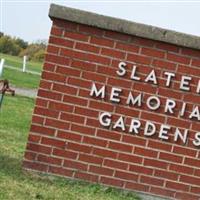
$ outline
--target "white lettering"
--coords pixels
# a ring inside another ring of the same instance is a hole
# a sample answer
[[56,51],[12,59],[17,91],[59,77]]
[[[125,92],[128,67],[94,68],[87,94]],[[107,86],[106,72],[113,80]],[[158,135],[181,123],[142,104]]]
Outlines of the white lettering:
[[173,73],[168,72],[164,72],[164,73],[167,77],[166,85],[168,88],[171,84],[171,81],[172,77],[175,77],[175,74]]
[[98,90],[95,83],[93,83],[92,86],[90,93],[90,96],[96,96],[96,97],[100,96],[102,99],[105,98],[105,85],[103,86]]
[[147,100],[147,107],[152,110],[157,110],[160,106],[160,99],[158,97],[154,96],[150,96]]
[[185,144],[187,140],[188,131],[189,130],[185,129],[183,135],[177,127],[174,135],[174,140],[175,142],[179,140],[177,139],[180,138],[183,142]]
[[152,123],[148,121],[147,121],[145,126],[144,133],[145,136],[151,136],[155,134],[156,130],[156,126]]
[[139,120],[133,119],[132,118],[129,130],[130,133],[134,133],[138,134],[139,133],[139,129],[141,125],[141,122]]
[[147,77],[146,76],[145,82],[154,82],[152,83],[157,84],[157,80],[156,75],[154,70],[152,70]]
[[114,125],[113,128],[114,129],[120,128],[122,131],[125,131],[125,127],[124,120],[122,116],[121,115]]
[[126,73],[126,68],[125,70],[126,64],[125,62],[120,62],[118,65],[119,70],[116,71],[119,76],[124,76]]
[[161,139],[168,140],[169,138],[168,134],[167,136],[169,130],[170,130],[171,127],[167,125],[162,124],[160,128],[159,134],[159,138]]
[[181,82],[180,85],[180,89],[187,91],[191,90],[190,89],[189,85],[189,81],[193,80],[192,79],[191,77],[187,76],[182,76]]
[[172,114],[173,112],[174,114],[174,110],[173,110],[176,106],[176,102],[173,100],[167,99],[166,101],[165,110],[166,114],[168,112]]
[[136,70],[137,68],[134,64],[133,66],[131,75],[131,79],[134,80],[140,80],[140,77],[136,76]]
[[109,127],[111,124],[111,117],[112,115],[108,112],[103,112],[105,113],[101,113],[99,116],[99,121],[102,126]]
[[199,132],[195,134],[195,140],[193,142],[194,146],[200,146],[200,132]]
[[196,106],[193,110],[189,117],[190,119],[195,118],[198,120],[200,120],[200,111],[198,106]]

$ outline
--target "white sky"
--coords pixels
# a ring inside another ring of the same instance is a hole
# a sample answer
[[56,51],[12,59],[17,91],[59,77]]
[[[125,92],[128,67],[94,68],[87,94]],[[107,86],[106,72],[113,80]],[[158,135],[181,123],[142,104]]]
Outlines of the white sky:
[[200,0],[192,1],[184,1],[178,0],[176,1],[172,0],[168,1],[162,0],[158,1],[129,1],[97,1],[93,0],[87,1],[67,1],[59,0],[55,1],[23,0],[25,1],[11,0],[0,0],[0,31],[1,31],[12,36],[16,36],[30,42],[40,39],[48,39],[51,24],[51,20],[48,16],[48,11],[51,3],[55,3],[57,4],[89,11],[132,21],[160,27],[190,34],[200,36]]

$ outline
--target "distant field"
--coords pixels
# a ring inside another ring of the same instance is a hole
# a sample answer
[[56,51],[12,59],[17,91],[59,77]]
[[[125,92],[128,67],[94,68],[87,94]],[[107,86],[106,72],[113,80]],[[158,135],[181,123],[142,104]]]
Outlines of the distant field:
[[10,83],[11,84],[17,87],[33,89],[37,89],[39,85],[40,77],[41,76],[37,75],[24,72],[26,73],[23,73],[23,72],[10,69],[4,68],[3,73],[2,79],[8,79]]
[[[11,82],[9,83],[16,86],[16,87],[20,87],[25,88],[34,89],[38,88],[40,79],[40,75],[37,75],[28,73],[12,69],[11,69],[4,67],[2,78],[1,76],[0,79],[7,79]],[[16,56],[12,56],[0,53],[0,59],[3,58],[5,59],[5,66],[9,66],[17,68],[22,69],[22,58]],[[42,67],[42,63],[32,62],[27,62],[27,70],[29,70],[41,73]]]
[[124,192],[108,187],[103,187],[99,185],[94,185],[86,183],[87,182],[71,181],[60,178],[38,174],[34,174],[24,173],[21,168],[23,156],[25,149],[31,118],[32,111],[34,106],[34,99],[17,96],[11,97],[6,95],[3,104],[2,109],[0,112],[0,200],[34,200],[38,199],[47,200],[137,200],[141,199],[133,193],[129,192]]
[[[14,67],[22,69],[23,63],[23,58],[17,57],[18,56],[13,56],[5,54],[0,53],[0,59],[3,58],[5,59],[5,65]],[[27,62],[27,70],[33,70],[31,71],[41,72],[43,63],[28,61]]]

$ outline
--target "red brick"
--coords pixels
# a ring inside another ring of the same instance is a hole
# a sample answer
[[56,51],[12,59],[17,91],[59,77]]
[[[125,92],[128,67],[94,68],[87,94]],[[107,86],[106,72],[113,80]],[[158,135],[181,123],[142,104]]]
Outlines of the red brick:
[[47,52],[51,54],[51,53],[54,54],[58,54],[59,50],[59,48],[55,46],[49,45],[48,44],[47,51]]
[[190,184],[199,186],[200,184],[200,178],[199,177],[195,177],[187,175],[181,175],[180,178],[180,182]]
[[101,29],[94,27],[96,28],[88,26],[80,24],[79,25],[79,31],[90,35],[95,35],[102,36],[104,32],[105,31]]
[[194,166],[199,168],[200,166],[200,159],[188,158],[187,156],[184,161],[184,164],[191,166]]
[[59,73],[64,75],[68,77],[75,76],[76,77],[80,77],[80,71],[76,69],[71,68],[64,66],[66,67],[60,66],[59,65],[56,69],[56,73]]
[[56,27],[52,27],[51,32],[50,34],[53,35],[58,36],[62,36],[63,32],[63,29]]
[[139,147],[135,147],[134,152],[135,154],[146,157],[152,157],[156,158],[158,155],[158,151],[150,150],[152,149],[147,149]]
[[139,51],[139,47],[135,45],[131,44],[123,43],[118,42],[116,45],[116,48],[121,50],[133,52],[137,53]]
[[192,199],[193,200],[199,200],[199,194],[198,196],[191,194],[181,192],[177,192],[175,196],[177,199],[186,200]]
[[43,97],[47,99],[60,100],[61,100],[62,95],[59,93],[51,91],[43,90],[39,89],[38,94],[38,96]]
[[77,173],[76,171],[74,177],[80,179],[92,182],[97,182],[98,180],[98,176],[96,175],[91,174],[87,173],[85,173],[77,171]]
[[63,101],[68,103],[84,106],[86,106],[88,101],[85,99],[73,96],[65,95],[64,96]]
[[64,121],[52,119],[48,119],[48,117],[45,122],[45,125],[51,127],[55,127],[53,128],[68,130],[70,126],[69,123],[64,122]]
[[123,187],[124,183],[124,181],[112,178],[106,177],[101,176],[100,181],[102,183],[107,185],[111,185],[121,187]]
[[63,166],[67,168],[72,168],[73,169],[87,171],[87,166],[88,168],[87,164],[78,162],[79,161],[65,160]]
[[72,131],[80,133],[84,135],[84,134],[89,135],[94,135],[95,133],[95,129],[91,127],[88,127],[75,124],[73,124],[72,123],[71,128]]
[[135,145],[144,146],[145,146],[146,142],[146,140],[142,138],[136,137],[138,136],[123,135],[122,140],[123,142]]
[[127,61],[132,61],[136,63],[149,64],[150,64],[151,60],[152,59],[148,57],[135,54],[128,54],[127,59],[129,60]]
[[41,138],[41,136],[32,134],[30,133],[28,137],[28,141],[30,142],[39,143],[39,142]]
[[128,189],[134,190],[135,191],[139,191],[148,192],[149,191],[149,187],[151,186],[139,183],[126,182],[125,188]]
[[168,163],[161,161],[153,159],[147,159],[147,157],[144,161],[144,166],[149,166],[157,168],[166,169],[167,169]]
[[83,43],[79,43],[77,42],[75,46],[75,50],[76,49],[88,52],[98,53],[100,50],[100,48],[99,47],[88,44]]
[[183,156],[179,156],[172,154],[161,152],[159,156],[160,159],[163,160],[170,161],[168,162],[182,163],[183,158],[181,157]]
[[45,108],[39,107],[35,107],[34,111],[34,115],[35,114],[43,116],[46,116],[56,118],[58,117],[59,112],[54,110],[50,110]]
[[178,173],[189,174],[193,174],[193,170],[194,171],[192,167],[183,166],[182,164],[180,165],[174,164],[170,164],[169,170],[172,171],[174,171]]
[[96,155],[97,155],[104,158],[111,158],[116,159],[117,155],[117,152],[112,151],[104,148],[103,149],[95,147],[93,149],[93,154]]
[[101,165],[103,161],[103,159],[99,157],[91,155],[81,154],[80,153],[78,160],[88,163],[92,163],[97,165]]
[[114,45],[114,41],[109,39],[102,38],[98,37],[91,37],[90,43],[95,44],[100,46],[104,46],[113,47]]
[[53,44],[57,46],[62,46],[72,48],[74,44],[74,42],[66,39],[54,37],[50,37],[49,42],[51,44]]
[[174,45],[161,42],[157,42],[159,43],[156,43],[156,48],[161,49],[166,51],[179,52],[179,47]]
[[149,140],[148,145],[148,147],[155,149],[157,149],[165,151],[170,152],[172,148],[172,145],[168,144],[167,144],[163,142],[162,143],[158,141]]
[[170,172],[156,169],[154,172],[154,176],[167,179],[170,180],[178,181],[178,174],[174,173],[175,172]]
[[153,62],[153,64],[152,65],[158,68],[169,70],[175,70],[176,68],[176,64],[174,63],[163,60],[154,59]]
[[89,72],[83,72],[82,74],[82,78],[86,79],[87,80],[91,80],[97,82],[103,82],[103,84],[106,80],[106,77],[103,75],[95,73]]
[[58,64],[63,65],[69,65],[69,58],[66,58],[62,56],[53,55],[51,54],[47,54],[45,60],[47,62]]
[[115,173],[114,177],[126,180],[129,180],[137,182],[138,178],[138,175],[136,174],[125,172],[116,170]]
[[98,129],[97,132],[97,136],[102,138],[109,139],[113,140],[120,141],[121,136],[122,135],[116,132],[114,132],[104,129],[106,130],[100,129]]
[[179,54],[175,55],[177,54],[168,53],[167,55],[167,59],[168,59],[175,62],[185,64],[189,64],[190,62],[190,58],[178,55]]
[[82,136],[78,134],[75,134],[71,132],[69,132],[58,130],[57,137],[63,139],[65,139],[69,141],[73,141],[80,142],[82,138]]
[[41,134],[53,136],[55,132],[55,129],[53,128],[41,126],[35,125],[32,124],[30,130],[31,132],[36,133],[40,133]]
[[68,38],[80,41],[88,41],[89,37],[89,36],[75,32],[71,32],[65,31],[64,36],[66,38]]
[[95,71],[96,69],[96,64],[91,63],[91,62],[86,61],[74,60],[73,58],[71,65],[71,67],[75,67],[73,68],[89,71]]
[[71,159],[76,159],[78,154],[72,151],[60,149],[54,148],[53,151],[53,155],[57,156],[58,157],[66,158]]
[[67,147],[68,150],[73,150],[74,151],[87,153],[91,153],[92,147],[91,146],[77,143],[68,142]]
[[184,156],[185,155],[193,157],[195,157],[197,153],[197,151],[192,149],[187,148],[178,146],[174,146],[173,151],[174,153],[179,154]]
[[141,53],[141,54],[145,54],[144,55],[153,57],[164,58],[165,54],[164,52],[159,50],[147,48],[143,47]]
[[44,117],[36,116],[33,115],[32,120],[33,125],[34,124],[38,124],[43,125],[44,121]]
[[104,164],[102,165],[116,169],[120,169],[127,170],[128,166],[128,164],[123,162],[120,162],[115,160],[111,160],[107,158],[108,159],[104,159]]
[[33,152],[26,151],[24,155],[25,160],[35,161],[34,160],[36,159],[37,153],[33,153]]
[[134,165],[132,164],[130,165],[129,170],[129,171],[141,174],[152,175],[153,173],[153,169],[145,167],[138,165],[136,164],[138,163],[134,163],[133,161]]
[[155,187],[151,187],[150,192],[156,194],[160,196],[165,196],[172,197],[173,198],[175,194],[175,191],[174,190],[164,189],[166,188]]
[[123,144],[122,144],[119,142],[111,142],[110,140],[109,144],[109,148],[112,149],[113,149],[124,152],[130,152],[131,154],[133,147],[131,145]]
[[37,157],[37,159],[40,163],[41,162],[49,164],[57,165],[61,165],[62,159],[57,158],[44,155],[39,154]]
[[68,177],[72,177],[73,173],[73,171],[72,170],[61,168],[63,167],[50,166],[49,169],[48,173],[49,172],[50,173],[62,175]]
[[104,167],[95,166],[91,165],[89,168],[89,172],[90,172],[102,175],[108,176],[112,176],[114,172],[114,171],[115,170]]
[[161,186],[163,186],[164,182],[164,180],[152,177],[148,176],[146,176],[142,175],[140,178],[140,182],[142,183],[154,185]]
[[47,172],[48,166],[48,165],[40,163],[35,163],[27,161],[23,161],[23,167],[27,169],[30,169],[42,172]]
[[120,51],[115,50],[108,48],[102,48],[101,53],[103,55],[116,58],[123,59],[125,58],[125,53]]
[[47,146],[57,147],[63,149],[64,148],[66,144],[65,145],[65,141],[59,140],[55,138],[49,138],[43,137],[41,143],[42,144],[49,145]]
[[60,102],[58,103],[59,102],[49,101],[49,109],[52,110],[61,111],[68,112],[72,112],[73,110],[73,106],[72,105],[68,105]]
[[68,113],[61,113],[61,115],[60,119],[63,120],[70,122],[75,122],[81,124],[83,124],[85,119],[84,117]]
[[38,144],[28,143],[27,146],[27,150],[29,150],[37,153],[50,154],[50,153],[52,150],[52,148],[50,147],[44,146],[40,144]]
[[171,189],[180,190],[186,192],[184,191],[189,191],[189,185],[187,185],[175,182],[167,181],[166,183],[166,187]]
[[141,159],[143,158],[136,155],[121,153],[119,153],[118,160],[131,163],[137,163],[141,164],[143,159]]

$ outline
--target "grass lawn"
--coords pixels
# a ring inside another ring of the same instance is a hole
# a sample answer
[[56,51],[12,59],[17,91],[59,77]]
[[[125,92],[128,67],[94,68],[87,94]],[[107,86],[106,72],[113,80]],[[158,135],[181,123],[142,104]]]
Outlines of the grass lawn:
[[31,200],[36,199],[57,200],[136,200],[140,199],[132,193],[128,192],[122,192],[111,188],[99,186],[77,181],[70,181],[65,179],[44,175],[26,173],[22,172],[21,164],[28,134],[34,102],[34,99],[17,96],[13,97],[5,96],[1,111],[0,112],[0,199],[5,200],[9,200],[13,199],[18,200]]
[[[5,65],[11,66],[14,67],[20,68],[22,69],[23,62],[23,58],[21,58],[17,56],[13,56],[5,54],[0,53],[0,59],[3,58],[5,59]],[[27,70],[33,70],[31,71],[41,72],[42,68],[42,65],[44,64],[37,62],[27,61]]]
[[40,76],[38,75],[27,73],[26,72],[24,73],[20,71],[15,70],[6,68],[4,68],[3,73],[3,75],[1,79],[7,79],[11,82],[9,83],[18,87],[34,89],[34,88],[38,88],[40,79]]

